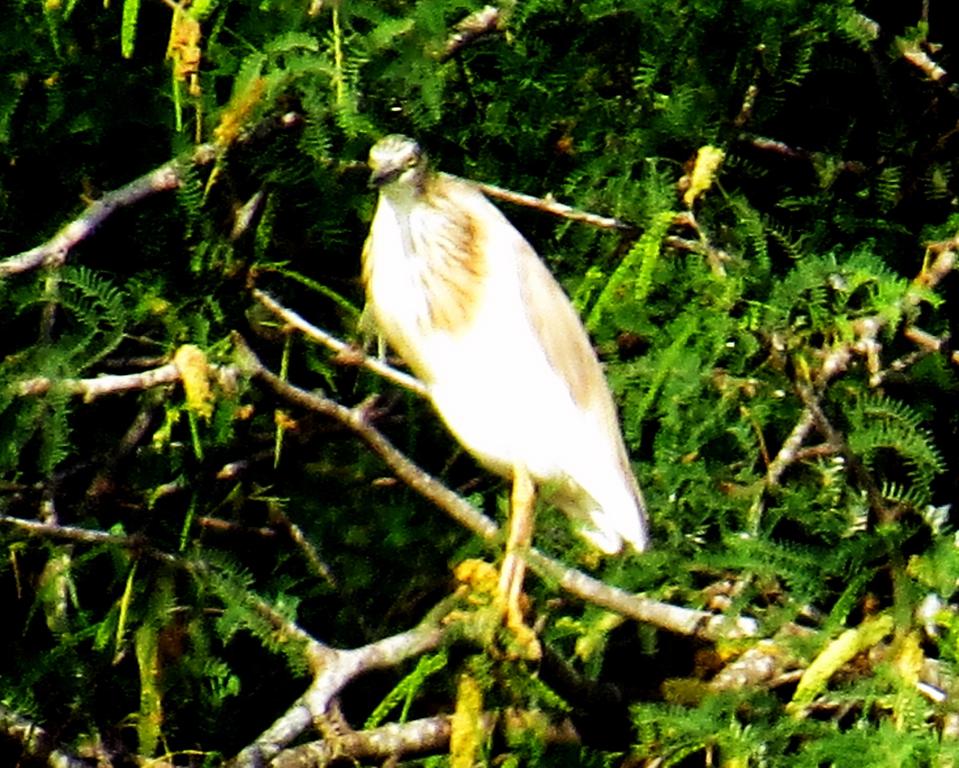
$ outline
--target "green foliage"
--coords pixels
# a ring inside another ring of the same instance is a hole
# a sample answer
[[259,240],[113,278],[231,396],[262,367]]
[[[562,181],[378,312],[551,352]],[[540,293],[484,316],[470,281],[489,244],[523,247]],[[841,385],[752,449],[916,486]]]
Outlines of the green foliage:
[[445,650],[434,654],[430,654],[419,659],[413,670],[398,683],[376,707],[366,720],[364,725],[366,729],[378,727],[396,706],[402,703],[402,707],[397,721],[402,723],[407,721],[412,702],[428,678],[446,669],[449,664],[448,654]]
[[[945,468],[945,464],[934,443],[932,433],[923,426],[923,418],[906,405],[883,395],[865,394],[848,413],[850,422],[849,437],[850,447],[874,474],[888,484],[885,494],[894,500],[921,508],[930,502],[933,481]],[[899,482],[885,479],[884,468],[877,465],[883,452],[890,454],[881,458],[894,465],[894,471],[905,472],[905,479]]]

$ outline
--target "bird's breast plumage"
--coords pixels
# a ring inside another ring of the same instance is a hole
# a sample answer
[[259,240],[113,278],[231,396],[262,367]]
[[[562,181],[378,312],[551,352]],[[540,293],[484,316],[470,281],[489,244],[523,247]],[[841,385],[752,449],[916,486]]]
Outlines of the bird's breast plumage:
[[442,197],[393,200],[381,194],[364,257],[364,278],[373,313],[382,334],[422,379],[429,381],[434,378],[433,356],[427,353],[433,338],[462,335],[471,328],[486,297],[488,264],[481,246],[482,235],[472,217]]

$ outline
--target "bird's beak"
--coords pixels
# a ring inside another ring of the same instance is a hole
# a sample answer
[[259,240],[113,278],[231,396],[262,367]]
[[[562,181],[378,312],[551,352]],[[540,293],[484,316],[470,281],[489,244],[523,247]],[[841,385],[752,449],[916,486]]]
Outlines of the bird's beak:
[[371,188],[379,188],[398,177],[401,169],[395,167],[385,166],[386,167],[373,168],[368,183]]

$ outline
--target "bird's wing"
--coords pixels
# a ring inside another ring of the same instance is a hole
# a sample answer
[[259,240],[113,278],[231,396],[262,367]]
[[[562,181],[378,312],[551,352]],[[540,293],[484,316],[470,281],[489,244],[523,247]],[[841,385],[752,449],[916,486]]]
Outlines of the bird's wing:
[[633,474],[622,438],[617,412],[602,369],[582,322],[565,293],[529,244],[516,232],[519,243],[516,248],[522,296],[531,324],[551,365],[567,384],[576,403],[599,420],[604,432],[609,436],[609,445],[629,486],[642,518],[645,512],[645,501]]
[[567,384],[575,402],[582,408],[602,412],[604,418],[612,418],[611,426],[618,430],[614,408],[601,367],[580,319],[565,293],[529,244],[517,234],[517,261],[523,303],[527,310],[530,323],[551,365]]

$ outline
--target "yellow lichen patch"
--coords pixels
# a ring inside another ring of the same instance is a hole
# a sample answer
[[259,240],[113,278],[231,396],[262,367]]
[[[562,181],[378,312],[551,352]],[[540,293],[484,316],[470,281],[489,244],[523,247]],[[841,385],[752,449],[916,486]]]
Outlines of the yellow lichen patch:
[[583,661],[588,662],[601,653],[605,648],[609,634],[625,622],[624,617],[611,612],[604,612],[597,620],[590,622],[583,627],[584,633],[576,640],[574,648],[575,655]]
[[298,421],[293,418],[285,411],[278,409],[274,410],[274,422],[277,427],[285,431],[290,431],[298,429]]
[[200,96],[199,73],[202,55],[200,44],[202,34],[199,20],[179,5],[175,5],[166,57],[173,61],[173,74],[176,81],[187,82],[191,96]]
[[213,411],[213,394],[210,386],[209,371],[209,366],[205,353],[194,345],[183,345],[176,352],[174,356],[174,363],[179,371],[184,389],[187,406],[192,412],[206,419],[211,418]]
[[454,569],[454,577],[463,585],[458,592],[462,595],[473,605],[488,605],[494,600],[497,594],[498,580],[498,572],[492,564],[479,559],[467,559],[457,565]]
[[241,89],[234,93],[230,101],[221,114],[219,123],[213,132],[214,138],[219,145],[230,146],[237,138],[263,97],[266,85],[265,79],[261,77],[254,77],[245,83]]
[[913,689],[918,685],[925,658],[921,645],[919,633],[914,630],[902,638],[895,656],[894,665],[907,689]]
[[483,745],[485,730],[483,722],[483,695],[479,684],[475,678],[465,672],[460,678],[457,690],[455,711],[451,719],[450,750],[450,768],[473,768]]
[[700,197],[712,186],[718,170],[724,159],[724,152],[718,148],[706,144],[698,150],[693,169],[684,179],[685,190],[683,194],[683,201],[686,206],[691,208],[696,201]]

